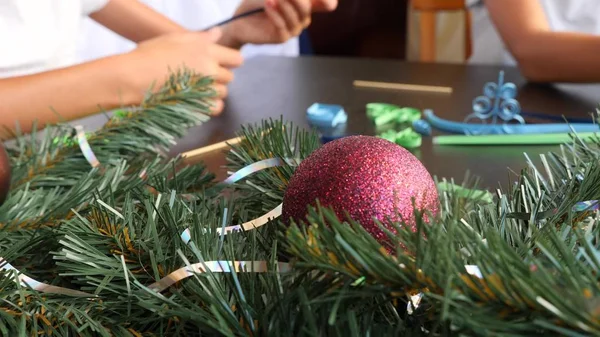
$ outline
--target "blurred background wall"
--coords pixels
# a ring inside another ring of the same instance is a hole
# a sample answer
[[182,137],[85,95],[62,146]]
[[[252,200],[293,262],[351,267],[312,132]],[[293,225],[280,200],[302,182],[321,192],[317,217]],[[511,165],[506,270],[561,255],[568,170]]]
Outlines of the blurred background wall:
[[312,26],[307,31],[315,54],[326,55],[394,58],[404,59],[406,51],[408,0],[340,0],[338,8],[334,13],[314,14]]

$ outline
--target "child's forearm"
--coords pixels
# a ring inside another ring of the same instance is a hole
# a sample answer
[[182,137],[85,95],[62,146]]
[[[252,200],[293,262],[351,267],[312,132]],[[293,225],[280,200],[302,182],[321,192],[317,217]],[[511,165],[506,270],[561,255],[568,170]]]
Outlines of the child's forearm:
[[49,123],[53,123],[81,118],[105,110],[109,110],[124,105],[138,104],[143,98],[144,91],[139,89],[139,85],[133,82],[134,75],[130,77],[125,55],[103,59],[81,65],[33,75],[10,78],[0,80],[0,126],[5,126],[14,131],[17,122],[23,132],[27,133],[31,131],[33,122],[37,122],[39,128]]
[[137,43],[143,41],[167,34],[185,32],[185,28],[149,7],[139,1],[125,0],[110,0],[106,6],[99,11],[90,15],[92,19],[125,38]]
[[486,0],[485,3],[490,16],[505,44],[517,61],[524,76],[532,81],[541,82],[600,82],[600,69],[597,55],[600,53],[600,36],[573,32],[557,32],[553,31],[539,0]]
[[598,58],[600,54],[600,37],[586,34],[555,32],[541,32],[532,35],[528,38],[523,40],[522,44],[514,46],[512,52],[519,63],[519,67],[524,76],[531,81],[540,82],[600,82],[600,62]]
[[[183,32],[187,29],[146,5],[138,1],[126,0],[110,0],[106,6],[97,12],[92,14],[91,18],[116,33],[129,40],[137,43],[143,41],[167,34]],[[240,41],[234,37],[235,31],[224,28],[222,38],[217,42],[224,46],[239,49],[248,41]],[[338,0],[312,0],[313,11],[318,12],[326,12],[334,10],[337,6]]]
[[[97,12],[92,14],[91,18],[119,35],[136,43],[151,39],[162,35],[175,33],[186,32],[185,28],[174,22],[165,16],[155,11],[141,2],[128,0],[111,0],[104,8]],[[241,48],[242,44],[235,41],[226,29],[218,43],[224,46],[237,49]]]

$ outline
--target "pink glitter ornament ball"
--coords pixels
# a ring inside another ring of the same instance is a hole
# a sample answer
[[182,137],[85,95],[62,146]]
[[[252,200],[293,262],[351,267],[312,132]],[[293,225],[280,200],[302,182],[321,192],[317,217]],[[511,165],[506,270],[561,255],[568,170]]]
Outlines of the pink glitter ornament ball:
[[414,198],[416,207],[436,214],[438,210],[438,196],[436,186],[430,174],[418,159],[401,146],[380,138],[368,136],[349,136],[327,143],[301,162],[290,180],[284,195],[282,217],[286,221],[291,218],[297,221],[305,219],[309,205],[316,205],[316,198],[324,206],[333,208],[339,218],[346,221],[345,212],[353,219],[357,221],[382,244],[386,241],[386,235],[373,220],[376,219],[385,224],[387,220],[398,221],[403,219],[414,228],[415,224],[412,199]]

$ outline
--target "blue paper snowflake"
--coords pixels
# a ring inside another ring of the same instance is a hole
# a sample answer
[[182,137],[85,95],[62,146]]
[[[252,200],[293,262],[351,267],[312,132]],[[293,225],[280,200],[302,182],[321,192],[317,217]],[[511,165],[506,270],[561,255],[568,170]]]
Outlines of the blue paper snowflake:
[[506,125],[515,122],[525,125],[525,121],[520,114],[521,110],[519,102],[515,98],[517,93],[517,89],[514,83],[504,83],[504,72],[500,71],[497,83],[489,82],[484,85],[483,90],[484,95],[476,97],[473,101],[473,112],[465,118],[465,122],[477,120],[484,124],[490,122],[493,124],[503,123],[503,129],[504,133],[510,133]]

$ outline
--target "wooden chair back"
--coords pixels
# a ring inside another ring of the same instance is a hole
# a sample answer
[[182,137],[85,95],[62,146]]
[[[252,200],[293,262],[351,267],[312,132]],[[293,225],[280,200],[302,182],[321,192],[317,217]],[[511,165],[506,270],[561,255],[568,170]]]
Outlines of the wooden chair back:
[[465,59],[468,59],[472,53],[472,49],[471,28],[472,22],[471,14],[466,4],[466,0],[411,0],[410,4],[412,9],[419,12],[419,27],[420,33],[419,46],[419,58],[421,62],[434,62],[436,54],[436,14],[443,11],[464,11],[465,15]]

